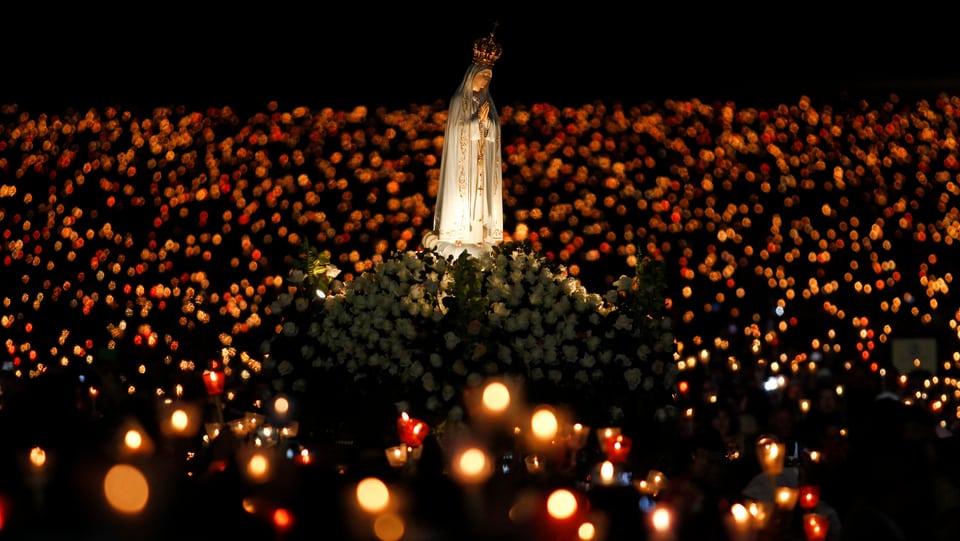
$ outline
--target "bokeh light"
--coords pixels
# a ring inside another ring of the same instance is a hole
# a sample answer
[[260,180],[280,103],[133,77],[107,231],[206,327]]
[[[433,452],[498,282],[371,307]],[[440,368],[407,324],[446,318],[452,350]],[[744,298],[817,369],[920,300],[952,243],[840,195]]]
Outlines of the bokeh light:
[[123,514],[138,514],[144,510],[150,497],[150,489],[146,476],[137,468],[128,464],[116,464],[109,469],[103,480],[103,493],[109,505],[114,509]]

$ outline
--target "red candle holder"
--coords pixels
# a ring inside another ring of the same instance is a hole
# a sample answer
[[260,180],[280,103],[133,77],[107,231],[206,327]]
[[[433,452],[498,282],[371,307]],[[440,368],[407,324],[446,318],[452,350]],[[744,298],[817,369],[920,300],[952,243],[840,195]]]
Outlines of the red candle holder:
[[216,370],[205,370],[202,375],[203,381],[209,396],[220,396],[224,391],[225,376],[224,372]]
[[798,487],[798,502],[802,510],[810,511],[816,508],[819,502],[820,494],[820,487],[812,485],[803,485]]
[[632,447],[632,439],[621,434],[607,438],[605,445],[605,450],[608,460],[614,463],[622,463],[627,461]]
[[814,513],[808,513],[803,516],[803,528],[807,541],[825,541],[829,529],[829,520],[825,515]]
[[404,411],[397,421],[397,425],[399,438],[402,443],[411,447],[419,447],[423,442],[429,431],[429,427],[425,422],[411,417]]

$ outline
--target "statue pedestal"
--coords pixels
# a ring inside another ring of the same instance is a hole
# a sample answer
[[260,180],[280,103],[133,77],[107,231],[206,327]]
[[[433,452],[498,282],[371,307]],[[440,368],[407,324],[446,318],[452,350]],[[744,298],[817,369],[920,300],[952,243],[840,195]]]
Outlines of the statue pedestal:
[[455,261],[463,252],[467,252],[474,257],[479,257],[484,253],[490,253],[492,250],[492,245],[487,243],[481,245],[469,244],[456,245],[456,243],[444,241],[437,241],[436,246],[436,250],[445,258],[452,256]]

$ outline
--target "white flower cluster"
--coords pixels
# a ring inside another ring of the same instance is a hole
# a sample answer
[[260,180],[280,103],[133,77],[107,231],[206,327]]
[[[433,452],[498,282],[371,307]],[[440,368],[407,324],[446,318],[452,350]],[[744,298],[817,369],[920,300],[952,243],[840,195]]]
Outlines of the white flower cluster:
[[[447,260],[432,251],[396,253],[325,298],[312,300],[304,345],[297,350],[303,364],[323,373],[340,375],[349,383],[404,394],[401,399],[440,413],[456,408],[464,389],[490,375],[520,375],[531,389],[548,389],[557,396],[576,397],[585,389],[622,391],[619,395],[603,394],[608,400],[629,400],[629,394],[669,386],[675,373],[669,353],[674,344],[669,320],[658,321],[654,335],[649,335],[649,324],[620,307],[637,288],[637,278],[623,277],[604,296],[588,292],[577,279],[530,250],[504,248],[471,260]],[[302,318],[292,318],[281,325],[278,339],[297,337]],[[281,296],[277,309],[307,310],[295,299]],[[610,411],[622,411],[623,404],[610,404]]]

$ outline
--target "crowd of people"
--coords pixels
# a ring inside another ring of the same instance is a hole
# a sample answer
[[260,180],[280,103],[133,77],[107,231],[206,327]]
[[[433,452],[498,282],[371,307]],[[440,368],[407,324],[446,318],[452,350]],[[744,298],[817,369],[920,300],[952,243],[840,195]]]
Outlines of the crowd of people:
[[[960,476],[954,461],[960,408],[958,330],[960,308],[950,287],[957,268],[953,244],[960,240],[960,153],[956,138],[960,97],[936,94],[908,103],[893,94],[881,100],[816,103],[806,97],[774,107],[690,99],[628,105],[602,102],[560,107],[546,103],[501,105],[504,240],[527,240],[591,289],[602,293],[646,256],[665,261],[669,270],[667,298],[684,377],[677,393],[678,416],[658,442],[674,450],[669,461],[642,464],[668,472],[672,487],[661,495],[685,511],[678,539],[728,539],[722,516],[759,471],[753,443],[765,433],[795,445],[792,458],[804,482],[817,484],[837,517],[831,539],[956,539]],[[269,305],[292,286],[287,277],[305,242],[327,252],[349,282],[395,251],[418,250],[433,223],[447,104],[416,104],[402,110],[286,107],[271,101],[260,111],[244,117],[229,106],[194,109],[181,105],[129,110],[122,105],[84,110],[25,110],[12,103],[0,107],[0,264],[6,279],[0,310],[0,413],[5,443],[0,530],[28,488],[19,475],[21,451],[40,444],[63,454],[82,446],[84,459],[63,460],[82,470],[111,431],[90,419],[121,419],[111,408],[134,405],[146,417],[157,395],[204,395],[200,373],[225,353],[258,361],[260,346],[280,325]],[[927,346],[902,358],[897,341]]]

